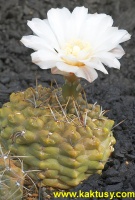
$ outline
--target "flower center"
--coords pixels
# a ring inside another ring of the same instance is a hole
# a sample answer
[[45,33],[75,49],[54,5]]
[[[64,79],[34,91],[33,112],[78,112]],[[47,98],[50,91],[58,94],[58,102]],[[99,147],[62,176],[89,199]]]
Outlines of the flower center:
[[64,48],[65,51],[67,55],[70,54],[76,57],[79,56],[79,52],[80,54],[82,50],[83,51],[88,52],[90,49],[90,45],[87,43],[83,41],[79,40],[72,40],[67,43],[66,44]]
[[84,66],[84,63],[81,61],[84,60],[88,59],[91,54],[92,50],[91,52],[91,47],[89,43],[81,40],[72,40],[70,41],[63,46],[62,51],[61,57],[65,63],[70,64],[68,65],[80,66]]

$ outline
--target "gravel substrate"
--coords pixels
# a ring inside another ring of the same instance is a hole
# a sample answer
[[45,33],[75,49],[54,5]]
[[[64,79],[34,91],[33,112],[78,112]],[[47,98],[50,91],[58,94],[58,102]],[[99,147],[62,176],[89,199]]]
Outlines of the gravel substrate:
[[0,0],[0,108],[5,102],[9,101],[9,95],[13,92],[23,90],[30,86],[35,87],[36,78],[38,79],[38,83],[46,86],[50,86],[52,80],[56,80],[59,86],[63,84],[63,78],[58,75],[51,75],[50,70],[42,70],[36,65],[31,63],[30,53],[33,51],[26,48],[20,42],[21,36],[31,34],[31,30],[27,26],[27,21],[35,17],[42,18],[40,19],[46,18],[46,14],[49,9],[53,7],[68,7],[71,11],[74,7],[83,5],[89,8],[89,12],[93,13],[95,12],[108,14],[112,16],[115,22],[114,25],[127,30],[132,35],[132,39],[122,45],[126,52],[125,56],[121,60],[121,70],[112,69],[108,69],[110,75],[105,75],[99,72],[99,78],[91,84],[84,80],[82,81],[82,85],[84,86],[87,97],[89,103],[94,103],[96,102],[101,105],[103,109],[110,110],[106,115],[115,121],[115,125],[122,121],[124,122],[114,128],[114,135],[117,141],[115,146],[115,150],[106,165],[102,175],[93,175],[81,184],[71,190],[72,191],[79,191],[77,190],[87,191],[91,190],[96,191],[135,191],[135,33],[135,1],[133,0],[89,0],[62,0],[5,0]]

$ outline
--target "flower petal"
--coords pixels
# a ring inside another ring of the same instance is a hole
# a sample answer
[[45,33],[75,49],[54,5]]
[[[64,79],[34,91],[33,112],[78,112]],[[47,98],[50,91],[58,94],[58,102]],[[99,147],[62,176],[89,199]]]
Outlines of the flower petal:
[[83,28],[82,26],[82,31],[80,37],[84,40],[89,41],[92,46],[95,46],[97,42],[97,38],[99,38],[101,34],[105,32],[108,28],[112,26],[113,22],[112,18],[111,17],[111,16],[104,14],[100,14],[94,13],[96,14],[88,14],[88,16],[86,22],[85,21]]
[[118,44],[129,39],[130,38],[130,34],[127,34],[129,33],[125,30],[118,30],[118,28],[116,27],[111,27],[109,28],[102,34],[100,38],[97,39],[96,50],[97,52],[104,51],[110,51],[116,47],[117,45],[118,47]]
[[108,74],[107,70],[105,68],[101,62],[100,60],[95,58],[95,59],[90,60],[89,62],[85,62],[85,66],[86,64],[87,66],[95,69],[101,71],[106,74]]
[[57,74],[65,76],[69,76],[69,73],[64,71],[59,70],[57,67],[53,67],[52,69],[51,67],[51,73],[53,74]]
[[20,40],[26,47],[31,48],[34,50],[38,50],[46,48],[51,49],[52,49],[52,48],[49,43],[44,40],[44,39],[37,36],[31,35],[27,36],[23,36],[21,40]]
[[76,38],[78,38],[79,35],[81,30],[82,30],[82,27],[87,17],[88,13],[88,9],[83,6],[84,7],[76,7],[73,11],[67,25],[66,34],[67,32],[66,36],[66,40],[70,40]]
[[[122,32],[123,36],[122,36],[120,41],[118,42],[120,43],[124,42],[130,39],[131,37],[131,35],[125,30],[118,30]],[[124,34],[123,35],[123,33],[124,33]]]
[[78,67],[76,66],[69,65],[63,62],[58,62],[57,61],[56,66],[60,71],[64,71],[70,73],[75,73],[78,69]]
[[107,66],[111,68],[113,67],[114,68],[120,69],[120,63],[115,57],[112,53],[108,52],[101,52],[103,53],[99,53],[98,56],[100,58],[101,62],[105,64]]
[[[98,76],[98,75],[95,69],[92,68],[87,66],[82,67],[78,68],[79,69],[75,72],[73,73],[78,77],[83,78],[90,82],[93,82]],[[65,70],[60,70],[56,67],[55,67],[51,69],[52,74],[58,74],[66,76],[69,76],[70,74],[70,72],[65,72]]]
[[125,53],[125,52],[121,45],[118,45],[118,46],[110,51],[116,58],[120,59]]
[[39,19],[37,18],[33,18],[32,21],[28,21],[27,25],[28,23],[28,25],[32,30],[35,34],[44,39],[45,39],[46,43],[51,45],[53,47],[57,49],[58,51],[59,49],[59,45],[57,40],[53,32],[48,24],[47,22],[46,24],[47,19],[46,21],[44,20]]
[[83,66],[85,67],[80,67],[76,73],[75,71],[75,75],[78,77],[84,78],[85,79],[90,82],[93,82],[98,76],[98,75],[95,69],[92,68],[87,66]]
[[46,49],[47,50],[38,50],[38,51],[31,54],[32,60],[32,62],[38,65],[43,69],[47,69],[50,68],[55,67],[56,63],[56,62],[60,61],[60,59],[55,52],[51,51]]
[[70,17],[71,17],[71,15],[70,11],[66,8],[58,9],[59,8],[55,9],[53,8],[49,10],[47,14],[49,23],[61,47],[66,42],[65,39],[66,30],[65,27],[68,22]]
[[79,59],[78,59],[73,55],[71,54],[67,55],[63,53],[62,53],[60,54],[59,55],[61,59],[62,59],[64,63],[66,63],[70,66],[78,66],[79,68],[80,64],[81,66],[83,62],[80,62]]

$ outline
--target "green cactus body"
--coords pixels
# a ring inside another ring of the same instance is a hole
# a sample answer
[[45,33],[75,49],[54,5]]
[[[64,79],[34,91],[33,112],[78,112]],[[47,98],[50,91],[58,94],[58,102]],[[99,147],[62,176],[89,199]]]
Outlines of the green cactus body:
[[23,173],[20,168],[17,167],[12,160],[5,156],[6,157],[0,158],[0,199],[3,200],[11,200],[15,199],[16,200],[20,200],[22,198],[23,194]]
[[[96,105],[87,104],[80,93],[75,101],[72,97],[64,99],[62,96],[62,92],[60,88],[56,89],[44,88],[38,85],[37,89],[29,88],[25,92],[12,93],[10,97],[10,102],[4,104],[0,111],[0,140],[2,145],[5,150],[9,150],[13,155],[22,156],[23,161],[27,169],[31,170],[31,177],[41,181],[42,185],[65,189],[78,185],[83,180],[93,173],[101,173],[108,158],[113,150],[113,145],[116,143],[111,130],[114,122],[103,115],[101,111],[100,106]],[[37,172],[34,170],[40,170]]]

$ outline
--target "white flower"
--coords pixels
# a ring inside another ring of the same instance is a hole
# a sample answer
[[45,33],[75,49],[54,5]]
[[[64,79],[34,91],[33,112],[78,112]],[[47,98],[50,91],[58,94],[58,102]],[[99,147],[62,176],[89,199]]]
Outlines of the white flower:
[[52,9],[47,12],[48,19],[42,20],[34,17],[31,21],[28,21],[28,26],[31,28],[35,35],[23,36],[21,42],[27,47],[34,49],[36,52],[31,54],[33,62],[43,69],[51,68],[53,74],[58,74],[67,75],[74,74],[78,77],[81,77],[86,79],[90,82],[94,81],[98,76],[96,70],[99,70],[106,74],[108,73],[104,66],[105,65],[109,67],[120,68],[120,64],[118,60],[124,55],[124,49],[118,44],[130,39],[130,34],[125,30],[120,30],[116,27],[112,27],[113,22],[112,18],[108,15],[104,14],[88,14],[88,9],[84,7],[76,7],[72,13],[66,8],[58,9]]

